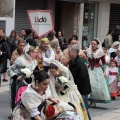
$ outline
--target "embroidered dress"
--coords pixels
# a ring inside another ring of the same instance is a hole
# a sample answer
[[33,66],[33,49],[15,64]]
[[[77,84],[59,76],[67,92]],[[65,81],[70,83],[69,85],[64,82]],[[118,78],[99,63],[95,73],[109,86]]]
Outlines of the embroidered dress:
[[[106,70],[110,67],[108,66],[110,62],[110,57],[109,53],[106,53],[105,56],[106,68]],[[109,81],[107,76],[105,76],[106,82],[108,87],[109,93],[110,94]]]
[[64,94],[62,94],[55,89],[56,88],[55,84],[56,80],[49,72],[51,81],[50,84],[50,89],[53,97],[56,98],[57,98],[65,102],[70,102],[74,104],[76,106],[78,114],[80,115],[82,119],[80,120],[88,120],[88,117],[86,109],[84,103],[80,94],[77,88],[77,87],[74,82],[73,79],[72,75],[68,68],[64,66],[59,62],[55,60],[53,60],[49,63],[52,63],[56,65],[60,70],[62,75],[66,77],[68,80],[67,86],[68,86],[66,90],[65,88]]
[[[46,89],[45,94],[41,96],[41,95],[36,92],[32,87],[32,86],[34,83],[31,84],[29,84],[27,89],[23,93],[21,97],[22,104],[23,104],[25,108],[23,110],[22,108],[17,106],[14,110],[13,113],[13,120],[32,120],[29,118],[35,117],[37,115],[41,114],[41,115],[42,120],[45,120],[45,117],[42,111],[40,114],[40,110],[39,112],[38,107],[42,102],[43,100],[48,99],[51,95],[51,93],[49,87]],[[23,117],[24,116],[26,117]]]
[[117,55],[115,58],[115,59],[118,63],[119,64],[118,73],[118,93],[120,93],[120,59]]
[[[28,68],[32,73],[33,71],[36,67],[37,66],[37,62],[36,60],[31,58],[27,53],[30,47],[29,44],[24,48],[24,53],[23,55],[18,57],[15,61],[13,65],[8,69],[7,73],[10,78],[11,78],[10,85],[10,97],[12,110],[14,109],[15,105],[15,98],[17,90],[20,86],[25,84],[33,82],[32,81],[32,79],[31,78],[27,78],[25,74],[23,74],[20,70],[24,67]],[[23,76],[23,80],[21,81],[17,80],[17,78],[19,75],[22,75]],[[18,76],[16,77],[13,76]]]
[[111,97],[116,97],[117,95],[117,82],[118,68],[117,67],[111,68],[113,67],[110,67],[107,72],[108,79],[109,81],[109,85],[110,89]]
[[[97,103],[110,103],[111,101],[109,92],[105,77],[104,76],[103,71],[101,67],[103,65],[104,66],[106,66],[105,60],[105,56],[103,51],[101,47],[101,43],[100,45],[99,43],[98,48],[95,53],[92,53],[92,47],[90,46],[87,51],[87,54],[89,63],[89,67],[88,69],[90,80],[92,90],[92,94],[91,92],[89,100],[92,101],[96,102]],[[101,66],[100,62],[102,62],[102,64]]]

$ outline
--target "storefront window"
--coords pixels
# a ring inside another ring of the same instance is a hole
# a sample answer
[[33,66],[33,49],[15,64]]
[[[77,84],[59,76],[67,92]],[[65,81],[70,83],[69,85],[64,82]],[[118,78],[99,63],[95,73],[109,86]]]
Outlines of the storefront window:
[[83,27],[83,32],[82,36],[83,34],[82,38],[83,48],[86,47],[88,47],[90,43],[91,40],[97,36],[97,28],[98,14],[98,3],[85,3],[84,6],[84,12]]

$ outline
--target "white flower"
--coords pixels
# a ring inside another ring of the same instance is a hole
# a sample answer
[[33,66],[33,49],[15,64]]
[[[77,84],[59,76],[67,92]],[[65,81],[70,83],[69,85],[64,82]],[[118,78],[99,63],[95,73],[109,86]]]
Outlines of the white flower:
[[74,111],[74,108],[70,105],[69,104],[62,101],[59,102],[61,103],[57,104],[65,111]]
[[27,68],[24,68],[20,70],[21,72],[25,74],[28,79],[31,75],[32,73],[32,71],[31,70]]
[[66,77],[62,76],[61,76],[56,79],[59,79],[62,84],[65,83],[69,82],[68,81],[68,79]]

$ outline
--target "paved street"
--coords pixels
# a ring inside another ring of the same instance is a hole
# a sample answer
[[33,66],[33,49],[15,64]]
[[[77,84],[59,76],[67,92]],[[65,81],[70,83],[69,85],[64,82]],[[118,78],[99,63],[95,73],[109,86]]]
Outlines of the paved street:
[[[97,107],[95,108],[91,108],[89,109],[90,111],[90,115],[91,113],[92,120],[120,120],[120,97],[117,97],[117,99],[111,102],[113,103],[109,104],[97,104]],[[0,87],[0,120],[6,120],[8,119],[7,116],[10,115],[9,95],[9,87],[8,82],[6,83],[2,83],[2,87]]]
[[113,100],[112,103],[108,104],[96,104],[96,108],[89,108],[90,113],[92,118],[92,120],[120,120],[120,96],[115,99],[117,100]]
[[9,98],[9,89],[8,82],[3,84],[2,82],[2,87],[0,87],[0,120],[8,120],[7,116],[8,117],[9,114],[10,116],[10,111],[11,111],[10,107]]

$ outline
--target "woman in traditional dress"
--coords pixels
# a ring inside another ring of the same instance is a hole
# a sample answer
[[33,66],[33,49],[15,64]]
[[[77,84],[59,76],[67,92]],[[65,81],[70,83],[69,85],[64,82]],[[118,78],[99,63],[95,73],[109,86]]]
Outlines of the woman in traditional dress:
[[37,66],[37,61],[35,59],[35,49],[34,47],[29,45],[30,44],[27,44],[23,51],[24,51],[24,54],[16,59],[16,60],[13,65],[9,68],[7,72],[9,77],[11,78],[11,96],[12,102],[11,100],[12,110],[13,110],[15,106],[15,98],[17,89],[23,84],[23,82],[26,84],[28,84],[32,82],[32,79],[30,77],[31,75],[28,75],[28,77],[25,73],[24,74],[21,70],[25,68],[28,68],[29,71],[27,73],[30,71],[32,75],[33,69],[34,70]]
[[109,50],[110,57],[114,59],[116,56],[116,51],[118,50],[119,46],[119,41],[115,41],[111,46],[111,48]]
[[15,108],[13,112],[13,120],[52,120],[65,119],[65,120],[69,118],[69,120],[82,120],[76,112],[75,106],[71,103],[66,103],[62,101],[57,100],[59,99],[52,98],[51,92],[49,86],[50,80],[50,76],[44,71],[42,70],[38,72],[35,71],[34,74],[34,78],[35,82],[31,84],[29,84],[26,90],[22,93],[21,100],[22,103]]
[[22,94],[21,99],[22,103],[25,107],[26,109],[30,114],[32,120],[45,120],[45,117],[43,113],[40,113],[42,112],[38,110],[39,105],[46,99],[48,99],[53,102],[55,103],[59,103],[59,100],[55,99],[51,97],[51,92],[49,88],[50,78],[48,74],[44,71],[43,70],[39,72],[36,72],[34,76],[35,78],[35,83],[29,84],[28,87],[24,93]]
[[117,61],[118,65],[118,72],[119,70],[118,77],[118,95],[120,95],[120,50],[117,50],[116,53],[117,57],[116,55],[115,60]]
[[107,78],[108,76],[110,90],[112,100],[113,98],[114,100],[116,96],[117,98],[118,93],[117,92],[117,82],[118,78],[117,80],[118,76],[118,70],[117,65],[118,67],[117,61],[114,59],[113,58],[110,62],[110,67],[109,68],[106,72]]
[[[91,92],[90,96],[89,100],[91,101],[94,101],[96,103],[107,103],[111,102],[110,97],[110,96],[107,84],[105,78],[106,72],[106,68],[105,55],[102,49],[100,41],[96,38],[94,39],[93,39],[90,46],[87,50],[87,55],[89,63],[88,70],[90,78],[91,87],[92,89],[92,94]],[[103,71],[101,65],[104,69],[104,74]],[[102,63],[102,64],[99,63],[103,62]]]
[[[74,104],[76,106],[78,114],[82,117],[83,120],[88,120],[88,117],[84,103],[80,94],[78,90],[76,85],[75,84],[71,73],[68,68],[64,66],[59,62],[56,60],[52,60],[50,63],[49,69],[50,79],[51,79],[50,84],[50,89],[53,97],[63,101],[66,102],[70,102]],[[55,83],[56,83],[56,78],[60,75],[61,75],[67,78],[68,79],[68,83],[66,85],[68,86],[65,86],[63,92],[64,90],[64,94],[62,94],[62,91],[57,91],[59,90],[55,88],[57,87]]]

